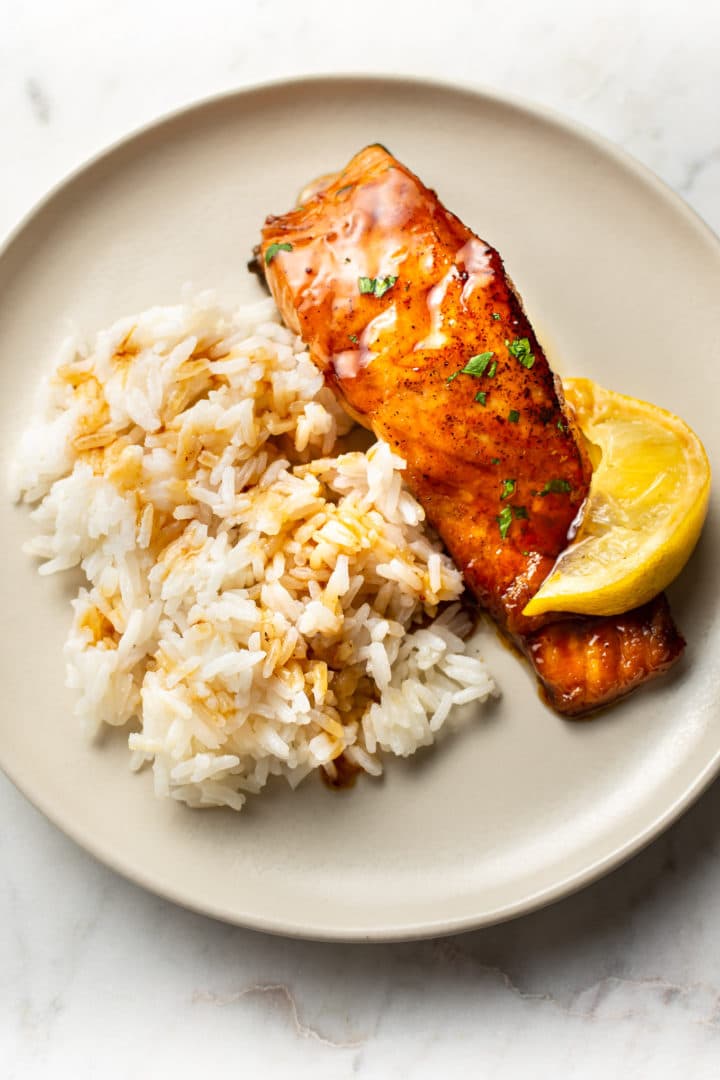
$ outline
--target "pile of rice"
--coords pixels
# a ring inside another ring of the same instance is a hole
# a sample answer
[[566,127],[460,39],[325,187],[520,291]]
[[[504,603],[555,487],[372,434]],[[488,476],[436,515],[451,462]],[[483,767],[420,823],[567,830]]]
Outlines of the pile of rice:
[[155,308],[118,321],[89,344],[68,340],[47,383],[42,419],[24,435],[14,470],[16,496],[36,505],[32,515],[42,532],[26,546],[45,575],[80,565],[88,582],[73,602],[74,619],[66,644],[67,684],[79,691],[77,711],[91,735],[106,725],[127,726],[133,767],[151,762],[156,792],[198,806],[242,807],[247,793],[258,793],[271,775],[283,775],[293,788],[313,770],[323,769],[331,781],[350,766],[377,776],[382,770],[381,751],[403,756],[431,743],[456,704],[484,700],[496,690],[483,662],[467,644],[472,622],[460,604],[462,576],[423,526],[423,511],[402,484],[403,461],[382,441],[363,452],[332,453],[353,424],[330,394],[299,339],[283,326],[270,300],[229,312],[205,295],[172,307]]

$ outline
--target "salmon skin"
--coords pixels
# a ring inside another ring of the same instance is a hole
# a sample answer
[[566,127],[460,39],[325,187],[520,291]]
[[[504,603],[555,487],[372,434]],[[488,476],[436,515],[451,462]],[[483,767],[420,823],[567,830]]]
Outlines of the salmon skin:
[[[550,614],[529,619],[521,614],[575,531],[588,491],[592,469],[581,434],[497,251],[473,234],[419,179],[380,145],[371,145],[356,155],[342,172],[323,178],[304,191],[301,204],[283,215],[267,217],[260,247],[261,267],[286,323],[301,335],[327,382],[351,414],[394,448],[407,462],[406,480],[479,602],[526,653],[542,681],[549,701],[561,713],[575,716],[606,704],[668,667],[684,648],[664,600],[640,610],[632,616],[590,620]],[[604,645],[598,662],[598,628]]]

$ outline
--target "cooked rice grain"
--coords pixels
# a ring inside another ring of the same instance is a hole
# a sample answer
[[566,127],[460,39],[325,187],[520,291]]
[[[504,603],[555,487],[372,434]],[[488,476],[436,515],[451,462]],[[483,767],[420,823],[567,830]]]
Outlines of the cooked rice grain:
[[270,300],[229,312],[205,295],[174,307],[153,308],[102,330],[91,344],[67,342],[47,386],[43,418],[24,435],[14,470],[15,494],[36,505],[32,515],[41,532],[25,548],[42,561],[41,574],[81,566],[88,582],[73,602],[74,618],[66,645],[68,685],[79,691],[77,712],[91,735],[105,725],[128,726],[133,767],[152,764],[156,792],[198,806],[242,807],[246,794],[260,792],[270,775],[283,775],[293,788],[313,769],[322,768],[334,779],[338,757],[375,776],[382,771],[381,752],[405,756],[432,742],[455,704],[484,700],[496,690],[484,663],[465,645],[472,625],[458,601],[463,589],[460,573],[423,527],[424,512],[402,484],[403,461],[380,441],[365,452],[331,454],[352,424],[327,389],[299,339],[282,325]]

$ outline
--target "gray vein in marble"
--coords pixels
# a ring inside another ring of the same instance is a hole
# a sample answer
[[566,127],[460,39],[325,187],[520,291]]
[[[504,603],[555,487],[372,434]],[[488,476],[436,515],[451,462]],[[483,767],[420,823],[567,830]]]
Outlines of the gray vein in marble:
[[44,126],[49,124],[51,116],[51,106],[49,97],[45,89],[39,80],[33,77],[28,77],[25,83],[25,94],[32,110],[34,116],[38,123]]
[[[693,1014],[693,1022],[720,1032],[720,988],[707,982],[695,981],[683,985],[658,976],[631,978],[609,975],[570,992],[567,1003],[549,992],[526,991],[501,967],[484,964],[450,938],[434,942],[435,957],[456,968],[460,964],[470,966],[476,973],[500,982],[504,988],[521,1000],[545,1003],[569,1017],[580,1019],[614,1021],[640,1018],[649,1014],[654,1004],[665,1006],[678,1003]],[[620,1011],[604,1008],[604,1003],[613,996],[613,991],[629,990],[641,999]]]
[[715,163],[720,162],[720,145],[716,145],[700,157],[693,159],[687,165],[684,178],[676,185],[678,191],[685,195],[689,194],[693,189],[698,178],[709,168]]
[[257,983],[228,994],[220,994],[209,991],[196,991],[192,998],[193,1003],[207,1003],[219,1006],[228,1006],[252,995],[267,995],[287,1005],[295,1032],[301,1038],[314,1040],[325,1046],[337,1049],[357,1049],[366,1042],[366,1037],[353,1040],[337,1040],[302,1021],[296,999],[289,986],[283,983]]

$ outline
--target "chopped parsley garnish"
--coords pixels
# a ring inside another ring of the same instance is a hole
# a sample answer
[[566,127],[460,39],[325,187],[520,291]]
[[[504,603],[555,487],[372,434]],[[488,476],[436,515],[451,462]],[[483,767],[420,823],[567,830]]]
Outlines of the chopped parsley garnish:
[[273,242],[267,249],[265,253],[265,264],[269,265],[272,260],[278,252],[283,251],[289,252],[293,250],[292,244],[288,242]]
[[354,344],[358,344],[358,339],[357,335],[353,333],[349,335],[349,340]]
[[389,275],[383,278],[358,277],[359,290],[361,294],[371,294],[380,299],[388,290],[394,286],[398,279],[396,275]]
[[494,355],[493,351],[489,351],[472,356],[462,370],[461,368],[461,373],[468,374],[477,377],[482,376],[485,372]]
[[562,420],[558,420],[557,422],[557,426],[558,430],[564,433],[566,431],[566,427],[563,421]]
[[500,534],[502,539],[505,540],[509,531],[512,521],[512,511],[510,507],[506,505],[496,518],[499,528]]
[[514,479],[504,479],[502,491],[500,498],[504,500],[510,497],[515,492],[516,482]]
[[508,421],[511,423],[518,423],[520,415],[519,411],[515,410],[510,410],[508,417]]
[[375,295],[379,298],[393,286],[397,280],[397,275],[389,275],[384,279],[378,279],[378,280],[375,290]]
[[447,376],[446,383],[448,384],[454,380],[456,378],[457,378],[461,371],[457,371],[453,373],[448,377]]
[[535,357],[532,352],[530,343],[527,337],[517,338],[511,342],[507,342],[508,351],[527,369],[531,369],[535,361]]
[[479,391],[475,396],[474,400],[484,406],[486,405],[486,401],[487,393],[484,391]]
[[545,483],[544,487],[540,490],[539,495],[544,496],[550,493],[563,493],[568,494],[571,490],[571,485],[567,480],[559,478],[553,478]]
[[500,463],[500,459],[497,457],[495,457],[491,459],[491,464],[496,465]]
[[489,367],[487,371],[487,378],[494,378],[497,370],[497,361],[493,360]]
[[446,381],[449,382],[460,374],[466,374],[476,377],[482,377],[487,371],[488,377],[493,377],[497,367],[497,363],[493,360],[494,352],[488,351],[477,354],[471,357],[463,368],[451,375]]
[[525,506],[513,506],[512,508],[516,519],[528,519],[529,515]]
[[491,316],[493,320],[499,321],[501,319],[501,315],[499,313],[493,312]]

